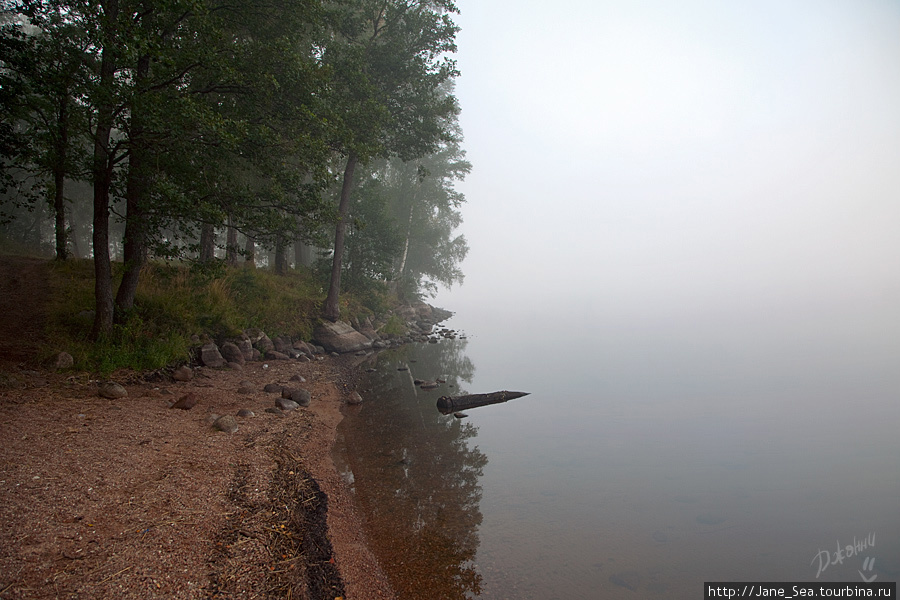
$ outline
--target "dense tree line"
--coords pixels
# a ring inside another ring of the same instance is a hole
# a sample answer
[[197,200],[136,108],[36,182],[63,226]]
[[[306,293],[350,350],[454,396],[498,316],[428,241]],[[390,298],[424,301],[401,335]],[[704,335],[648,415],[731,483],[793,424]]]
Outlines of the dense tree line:
[[[458,105],[453,93],[456,7],[451,0],[20,0],[3,2],[0,20],[0,148],[6,225],[25,211],[51,210],[57,259],[65,260],[70,250],[71,214],[82,210],[70,190],[89,188],[96,305],[94,335],[101,336],[129,317],[143,265],[149,257],[215,259],[217,233],[225,230],[224,257],[233,264],[240,253],[253,262],[258,247],[273,250],[275,270],[285,270],[290,246],[330,248],[330,281],[323,316],[338,319],[341,282],[357,286],[386,281],[403,293],[416,294],[463,279],[458,265],[466,253],[465,240],[455,235],[462,199],[452,186],[468,172],[457,123]],[[124,273],[116,290],[113,285],[110,247],[119,247]]]

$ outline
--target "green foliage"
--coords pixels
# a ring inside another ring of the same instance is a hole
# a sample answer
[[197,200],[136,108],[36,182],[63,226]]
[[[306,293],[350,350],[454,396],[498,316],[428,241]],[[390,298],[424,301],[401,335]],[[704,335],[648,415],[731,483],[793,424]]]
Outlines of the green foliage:
[[465,199],[454,187],[472,168],[460,146],[461,136],[454,117],[448,120],[446,127],[454,135],[442,143],[438,151],[410,161],[404,161],[398,158],[373,162],[365,173],[358,193],[362,206],[355,207],[357,217],[367,225],[374,224],[373,231],[354,232],[348,239],[348,256],[363,253],[369,265],[381,264],[381,270],[369,276],[391,280],[395,285],[395,291],[406,299],[420,298],[423,293],[435,293],[438,283],[449,287],[464,280],[459,266],[469,250],[465,239],[453,233],[462,221],[460,209]]
[[394,260],[403,249],[403,237],[396,222],[388,212],[388,199],[385,188],[379,180],[372,178],[359,187],[352,210],[354,218],[347,234],[345,255],[342,266],[342,285],[345,290],[358,295],[367,293],[374,288],[383,288],[382,283],[390,279]]
[[92,318],[88,313],[93,307],[93,283],[91,261],[74,260],[63,263],[53,263],[51,270],[51,301],[48,318],[48,328],[55,347],[47,349],[47,356],[61,348],[66,348],[76,360],[76,368],[104,373],[120,368],[153,369],[190,359],[192,334],[205,335],[218,340],[238,336],[243,329],[255,325],[271,335],[289,335],[303,339],[310,339],[323,295],[310,272],[302,271],[279,277],[268,271],[243,268],[222,268],[221,276],[211,278],[210,271],[199,271],[190,266],[153,263],[149,265],[139,287],[136,303],[123,324],[114,326],[113,331],[95,342],[89,339]]
[[[188,260],[197,249],[196,233],[227,225],[262,248],[284,248],[296,239],[323,247],[324,232],[338,222],[351,225],[341,276],[346,297],[338,308],[344,317],[383,310],[390,291],[407,290],[412,296],[437,284],[461,281],[465,241],[453,235],[461,199],[449,183],[469,170],[458,149],[458,104],[452,92],[457,8],[452,0],[409,2],[405,0],[251,0],[235,3],[207,0],[87,2],[15,0],[4,4],[0,39],[0,183],[16,193],[12,208],[0,207],[0,213],[16,217],[11,232],[23,242],[45,241],[47,205],[52,204],[57,233],[66,232],[66,218],[86,206],[95,208],[97,275],[100,283],[93,301],[86,297],[79,311],[100,307],[94,328],[102,346],[118,347],[147,337],[162,349],[143,346],[133,352],[154,356],[173,351],[180,342],[167,333],[204,331],[222,337],[251,324],[273,333],[309,332],[315,307],[321,300],[320,284],[307,272],[294,273],[283,279],[225,269],[205,244],[204,263],[185,267],[142,267],[144,259]],[[370,168],[349,213],[334,206],[333,195],[349,156]],[[372,164],[380,160],[410,167],[415,183],[391,181]],[[121,248],[127,267],[109,282],[105,261],[111,246]],[[55,192],[91,181],[94,202],[76,202]],[[103,240],[108,208],[114,207],[113,225],[125,226],[124,239]],[[83,360],[107,368],[115,359],[87,358]],[[112,287],[122,280],[113,310]],[[56,249],[65,248],[65,235],[58,236]],[[81,318],[66,327],[79,332]]]
[[387,322],[380,330],[381,334],[390,336],[391,335],[402,336],[408,334],[408,328],[401,318],[395,315],[391,315]]
[[187,361],[190,357],[189,348],[189,339],[183,335],[172,332],[162,335],[153,333],[155,327],[150,327],[138,317],[132,317],[127,325],[115,325],[110,335],[102,337],[92,344],[88,355],[77,357],[78,364],[87,366],[90,370],[103,374],[108,374],[118,369],[125,368],[137,370],[154,370],[175,362]]

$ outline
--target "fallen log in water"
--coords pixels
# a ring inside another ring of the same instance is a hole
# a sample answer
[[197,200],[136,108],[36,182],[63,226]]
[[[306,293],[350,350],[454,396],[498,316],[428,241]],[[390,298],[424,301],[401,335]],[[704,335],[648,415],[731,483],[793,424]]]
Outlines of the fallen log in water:
[[526,392],[502,391],[492,393],[467,395],[451,397],[452,396],[441,396],[437,402],[437,408],[443,414],[449,414],[466,409],[470,409],[493,404],[502,403],[512,399],[519,398],[530,394]]

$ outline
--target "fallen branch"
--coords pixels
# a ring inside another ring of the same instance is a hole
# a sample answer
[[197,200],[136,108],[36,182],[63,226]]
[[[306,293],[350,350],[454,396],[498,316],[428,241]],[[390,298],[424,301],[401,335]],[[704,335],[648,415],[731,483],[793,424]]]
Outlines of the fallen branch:
[[100,584],[104,583],[121,574],[131,569],[132,567],[133,566],[129,566],[109,576],[100,582]]
[[526,392],[504,391],[492,392],[494,393],[465,395],[452,397],[450,396],[443,396],[438,399],[437,404],[438,410],[443,414],[449,414],[466,409],[470,409],[493,404],[502,403],[512,399],[519,398],[530,394]]

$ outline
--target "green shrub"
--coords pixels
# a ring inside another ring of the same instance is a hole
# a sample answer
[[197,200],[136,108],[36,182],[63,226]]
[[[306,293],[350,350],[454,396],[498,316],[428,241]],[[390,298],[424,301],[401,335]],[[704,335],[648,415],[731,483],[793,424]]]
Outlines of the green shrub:
[[402,319],[395,315],[392,315],[381,329],[381,333],[388,335],[396,335],[400,336],[408,334],[408,328]]
[[[319,319],[325,293],[312,271],[302,268],[281,277],[267,270],[242,267],[227,267],[220,261],[208,268],[179,264],[149,263],[142,272],[134,307],[107,338],[95,341],[90,338],[94,306],[93,265],[90,260],[72,260],[61,263],[50,263],[51,291],[47,328],[54,347],[45,349],[44,359],[65,348],[77,360],[74,368],[107,374],[122,367],[148,371],[190,359],[192,334],[206,335],[218,341],[237,336],[247,327],[258,327],[272,336],[283,335],[309,340]],[[373,308],[389,306],[388,295],[379,290],[363,300],[350,293],[341,294],[342,318],[365,317],[376,312]],[[404,334],[407,330],[401,319],[394,318],[385,329],[390,333]],[[113,285],[115,290],[121,275],[121,264],[115,264]]]

